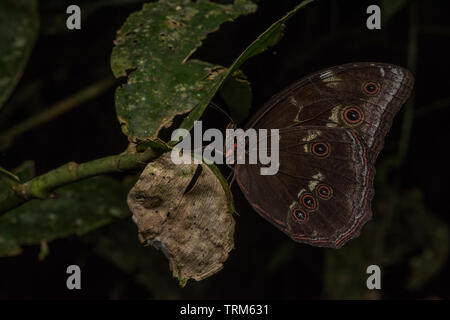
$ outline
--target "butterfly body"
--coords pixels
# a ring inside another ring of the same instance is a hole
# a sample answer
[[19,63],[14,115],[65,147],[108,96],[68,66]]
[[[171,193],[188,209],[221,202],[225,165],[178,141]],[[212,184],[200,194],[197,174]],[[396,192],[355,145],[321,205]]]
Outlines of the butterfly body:
[[358,236],[361,228],[372,216],[370,205],[374,192],[372,184],[375,174],[375,161],[384,144],[384,138],[390,127],[394,116],[408,97],[413,85],[413,76],[406,70],[397,66],[380,63],[354,63],[329,68],[315,73],[300,80],[272,98],[253,117],[243,129],[279,129],[279,171],[274,175],[260,176],[261,165],[235,164],[235,175],[237,183],[252,206],[258,213],[296,241],[318,246],[339,248],[349,240]]

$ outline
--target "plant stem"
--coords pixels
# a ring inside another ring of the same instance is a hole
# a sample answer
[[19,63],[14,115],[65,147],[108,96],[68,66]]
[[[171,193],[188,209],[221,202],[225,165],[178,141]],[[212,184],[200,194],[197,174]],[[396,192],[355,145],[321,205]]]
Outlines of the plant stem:
[[13,186],[6,194],[0,196],[0,215],[32,199],[44,199],[48,198],[52,191],[61,186],[87,178],[107,173],[127,171],[141,167],[151,160],[159,156],[159,154],[149,147],[143,153],[124,153],[94,160],[80,164],[74,162],[70,162],[60,167],[50,171],[27,182]]
[[85,102],[99,95],[116,83],[116,80],[108,78],[93,84],[85,88],[71,96],[56,103],[47,110],[39,114],[33,116],[23,122],[0,133],[0,150],[5,150],[15,138],[39,126],[52,120]]

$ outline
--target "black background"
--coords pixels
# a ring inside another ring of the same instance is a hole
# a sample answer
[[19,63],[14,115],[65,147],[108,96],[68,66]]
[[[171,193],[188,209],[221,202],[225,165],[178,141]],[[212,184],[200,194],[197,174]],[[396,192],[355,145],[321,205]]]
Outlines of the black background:
[[[428,109],[436,102],[449,97],[449,58],[450,23],[444,1],[411,1],[380,30],[371,31],[366,28],[366,7],[378,1],[338,0],[334,1],[317,1],[301,11],[288,23],[284,37],[278,45],[246,62],[242,68],[250,80],[253,91],[253,112],[274,94],[301,77],[318,70],[343,63],[365,61],[380,61],[408,67],[409,7],[413,2],[418,6],[419,18],[418,57],[415,75],[415,110],[426,110],[413,124],[407,158],[402,167],[394,172],[402,190],[418,188],[423,192],[425,207],[448,224],[448,180],[448,125],[450,110],[447,105],[435,110]],[[165,295],[160,294],[136,281],[136,272],[124,272],[95,251],[91,242],[79,237],[57,240],[50,244],[50,254],[43,262],[36,259],[40,249],[35,246],[25,247],[22,256],[0,258],[0,298],[98,298],[102,299],[131,298],[186,298],[190,299],[251,298],[291,299],[302,298],[326,298],[323,293],[324,249],[296,244],[289,261],[272,272],[264,271],[279,248],[290,240],[254,212],[235,185],[233,191],[239,215],[236,219],[235,248],[221,272],[200,283],[189,282],[184,290],[178,287],[162,254],[153,254]],[[101,7],[83,19],[82,31],[68,31],[64,28],[65,8],[70,4],[88,5],[88,1],[40,1],[41,32],[23,78],[15,92],[20,94],[26,86],[38,82],[38,88],[25,98],[26,106],[0,124],[4,128],[100,79],[111,76],[109,60],[115,34],[130,13],[140,9],[141,3]],[[114,91],[110,90],[96,99],[17,139],[10,149],[1,154],[2,165],[9,169],[28,159],[36,159],[38,175],[70,161],[82,162],[123,151],[127,145],[127,138],[122,134],[114,112]],[[259,8],[257,12],[226,24],[209,36],[193,57],[227,66],[264,30],[296,5],[297,1],[258,1]],[[406,259],[388,268],[383,279],[382,298],[446,298],[450,296],[448,262],[435,277],[417,291],[408,291],[404,285],[409,263]],[[72,292],[67,290],[65,268],[71,264],[79,264],[83,271],[82,291]],[[403,112],[399,112],[387,137],[386,152],[394,152],[401,131]],[[224,128],[228,120],[212,108],[205,113],[204,120],[208,125]],[[7,104],[14,104],[17,98],[14,94]],[[215,102],[225,108],[219,97]],[[386,155],[382,152],[379,161]]]

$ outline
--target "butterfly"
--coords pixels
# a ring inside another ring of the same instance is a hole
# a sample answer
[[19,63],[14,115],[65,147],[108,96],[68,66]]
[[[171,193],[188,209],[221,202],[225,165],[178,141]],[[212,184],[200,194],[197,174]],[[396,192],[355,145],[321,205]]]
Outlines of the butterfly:
[[374,193],[373,182],[375,174],[375,161],[383,146],[385,136],[390,128],[393,118],[410,95],[414,80],[410,72],[402,67],[381,63],[352,63],[325,69],[312,74],[296,82],[269,100],[250,120],[244,129],[279,129],[279,167],[276,175],[260,175],[261,164],[236,164],[233,169],[236,181],[248,201],[258,213],[295,241],[323,247],[340,248],[349,240],[359,236],[362,226],[372,218],[371,203]]

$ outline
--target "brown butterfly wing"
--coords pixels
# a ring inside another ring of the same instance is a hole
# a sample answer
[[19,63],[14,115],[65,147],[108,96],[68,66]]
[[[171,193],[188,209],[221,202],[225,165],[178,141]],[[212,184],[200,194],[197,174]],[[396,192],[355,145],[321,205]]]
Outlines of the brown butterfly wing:
[[[261,176],[258,165],[237,165],[235,172],[238,183],[252,206],[264,217],[295,240],[318,246],[340,247],[350,239],[358,236],[361,228],[371,217],[370,201],[373,195],[372,181],[375,174],[374,166],[376,157],[382,148],[385,136],[391,125],[393,118],[410,94],[413,84],[413,76],[406,70],[397,66],[379,63],[355,63],[329,68],[315,73],[295,83],[271,99],[249,122],[245,129],[252,128],[280,129],[280,165],[278,173],[273,176]],[[330,153],[325,157],[317,157],[312,151],[312,143],[326,143]],[[325,199],[319,191],[330,192],[331,196]],[[316,208],[308,207],[304,203],[315,204]]]
[[370,158],[375,159],[383,146],[385,136],[391,125],[393,118],[410,94],[413,84],[413,76],[405,69],[394,65],[379,63],[354,63],[334,67],[322,70],[302,79],[275,96],[267,103],[261,109],[249,122],[246,128],[283,128],[295,126],[321,126],[346,128],[356,131],[369,149]]
[[[367,148],[354,132],[340,128],[316,127],[296,127],[280,130],[280,166],[276,175],[260,175],[261,165],[236,165],[236,179],[247,199],[260,214],[296,241],[321,246],[339,248],[348,240],[358,235],[363,224],[371,218],[370,202],[373,195],[372,182],[375,170],[367,157]],[[328,150],[326,155],[318,155],[313,148],[319,144],[325,144]]]

